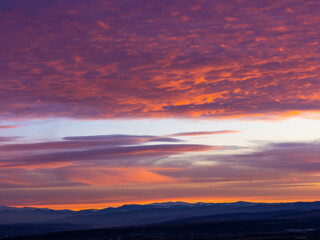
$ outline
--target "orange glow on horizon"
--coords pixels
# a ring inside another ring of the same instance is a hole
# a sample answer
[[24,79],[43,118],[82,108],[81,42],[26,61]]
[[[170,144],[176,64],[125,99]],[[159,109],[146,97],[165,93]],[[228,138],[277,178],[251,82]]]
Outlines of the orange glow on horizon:
[[158,199],[146,201],[119,202],[105,203],[79,204],[63,204],[55,205],[51,204],[47,205],[37,205],[39,204],[33,205],[23,206],[17,205],[11,207],[28,207],[43,208],[47,208],[57,210],[62,210],[67,209],[77,211],[89,209],[102,209],[110,207],[119,207],[125,205],[136,204],[140,204],[142,205],[155,203],[174,202],[179,202],[196,203],[200,202],[207,203],[231,203],[240,201],[260,203],[278,203],[283,202],[281,203],[300,202],[310,202],[319,201],[320,199],[308,198],[302,198],[298,196],[290,199],[286,198],[268,197],[270,198],[263,197],[241,198],[236,197],[227,199],[223,198],[214,198],[210,197],[200,198],[180,198],[178,199],[174,198],[162,199]]

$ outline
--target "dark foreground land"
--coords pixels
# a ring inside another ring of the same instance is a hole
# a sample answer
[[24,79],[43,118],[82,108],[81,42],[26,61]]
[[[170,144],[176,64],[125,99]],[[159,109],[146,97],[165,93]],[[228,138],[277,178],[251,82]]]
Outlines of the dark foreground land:
[[261,204],[241,202],[226,204],[188,204],[187,203],[167,203],[143,205],[128,205],[117,208],[109,208],[101,210],[86,210],[78,212],[67,210],[58,211],[45,209],[21,208],[14,208],[2,207],[0,214],[0,239],[21,240],[121,240],[127,239],[132,240],[140,239],[145,240],[153,239],[166,240],[212,239],[237,240],[288,240],[307,239],[320,240],[320,202],[272,204]]
[[307,239],[320,240],[320,221],[313,219],[285,219],[281,220],[259,220],[237,221],[209,222],[204,222],[176,223],[162,224],[134,227],[125,227],[105,229],[88,230],[80,231],[73,231],[53,233],[35,236],[10,238],[12,240],[99,240],[111,239],[115,240],[124,239],[132,240],[141,239],[145,240],[149,239],[170,240],[208,239],[241,240],[276,240]]

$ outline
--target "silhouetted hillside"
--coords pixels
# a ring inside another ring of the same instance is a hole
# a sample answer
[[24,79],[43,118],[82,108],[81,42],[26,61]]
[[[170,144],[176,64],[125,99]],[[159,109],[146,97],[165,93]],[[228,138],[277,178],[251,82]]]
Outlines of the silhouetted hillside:
[[[16,208],[0,207],[0,237],[9,236],[18,236],[40,234],[59,231],[92,229],[103,228],[111,228],[125,226],[136,226],[156,224],[166,224],[166,226],[176,225],[183,226],[187,225],[193,226],[234,222],[240,225],[249,221],[251,225],[257,222],[264,221],[279,222],[283,221],[286,228],[300,229],[318,228],[320,225],[320,202],[276,203],[271,204],[261,203],[250,203],[244,202],[212,204],[214,203],[198,203],[194,204],[179,202],[175,203],[161,203],[142,205],[127,205],[117,208],[108,208],[100,210],[88,210],[78,211],[62,210],[58,211],[46,209],[26,208]],[[299,227],[293,224],[293,220],[303,223],[309,223]],[[276,232],[284,229],[275,229]]]

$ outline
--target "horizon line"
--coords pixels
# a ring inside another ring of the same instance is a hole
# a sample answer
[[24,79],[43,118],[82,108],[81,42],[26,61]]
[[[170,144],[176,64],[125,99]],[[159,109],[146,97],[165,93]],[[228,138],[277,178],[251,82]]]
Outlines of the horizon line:
[[[88,210],[101,210],[111,208],[120,208],[124,206],[136,205],[145,206],[155,204],[176,203],[196,204],[200,203],[207,204],[224,204],[231,203],[229,204],[237,203],[241,203],[239,202],[245,203],[266,204],[279,204],[300,203],[311,203],[320,202],[320,200],[308,201],[299,200],[295,201],[246,201],[241,200],[237,201],[215,202],[207,202],[197,201],[193,202],[183,201],[169,201],[159,202],[137,203],[130,203],[119,205],[114,207],[112,206],[108,206],[100,208],[56,208],[56,209],[48,207],[39,207],[42,205],[30,206],[20,206],[18,205],[14,206],[4,205],[0,205],[0,207],[4,207],[20,209],[26,208],[43,209],[56,211],[60,211],[67,210],[76,212]],[[57,206],[55,205],[47,205],[50,206]]]

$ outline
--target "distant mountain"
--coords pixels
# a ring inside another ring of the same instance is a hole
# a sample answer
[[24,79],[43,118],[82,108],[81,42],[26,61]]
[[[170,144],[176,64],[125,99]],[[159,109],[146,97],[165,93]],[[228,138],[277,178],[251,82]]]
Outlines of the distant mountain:
[[100,210],[91,209],[79,211],[63,210],[56,210],[37,208],[17,208],[4,206],[0,206],[0,236],[9,232],[4,230],[14,226],[21,230],[13,234],[19,235],[41,233],[63,230],[92,229],[97,228],[146,225],[167,222],[176,222],[180,223],[205,221],[210,222],[263,219],[277,219],[294,216],[299,217],[314,217],[320,215],[320,202],[273,203],[256,203],[246,202],[224,203],[206,203],[167,202],[163,203],[155,203],[143,205],[136,204],[126,205],[116,208],[107,208]]
[[40,208],[28,208],[30,207],[17,208],[4,206],[0,206],[0,224],[6,224],[29,223],[35,223],[39,222],[59,220],[60,219],[64,217],[70,216],[76,213],[76,212],[69,210],[55,210]]

